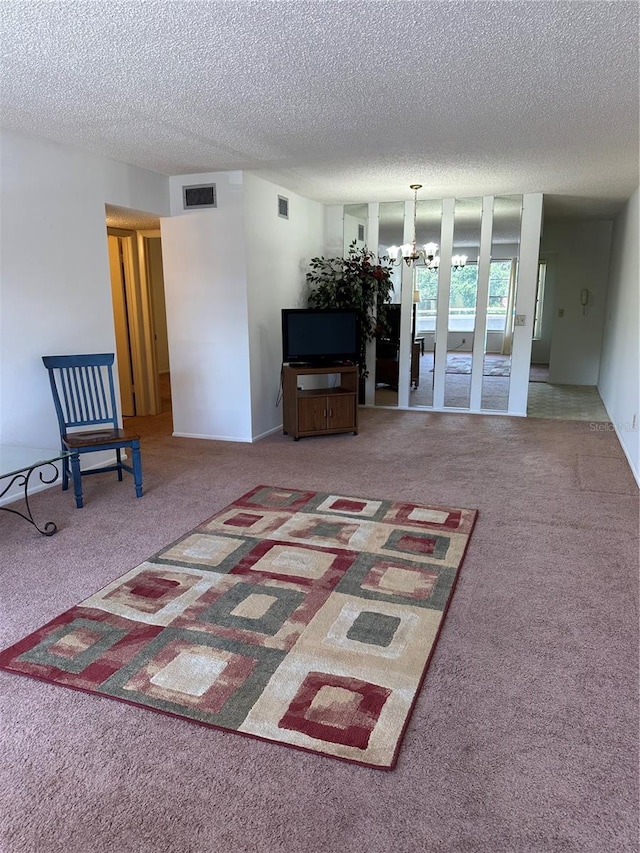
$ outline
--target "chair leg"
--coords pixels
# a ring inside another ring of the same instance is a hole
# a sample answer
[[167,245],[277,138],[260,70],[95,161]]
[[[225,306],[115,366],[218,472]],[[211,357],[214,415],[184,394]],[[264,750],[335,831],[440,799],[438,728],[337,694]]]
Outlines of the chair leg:
[[142,497],[143,493],[142,478],[142,472],[140,448],[139,441],[134,441],[131,446],[135,488],[137,498]]
[[117,447],[116,451],[117,459],[117,463],[118,469],[117,467],[118,480],[121,481],[123,480],[122,464],[121,455],[121,449]]
[[79,457],[77,452],[71,455],[71,464],[73,479],[75,499],[77,508],[83,508],[82,479]]

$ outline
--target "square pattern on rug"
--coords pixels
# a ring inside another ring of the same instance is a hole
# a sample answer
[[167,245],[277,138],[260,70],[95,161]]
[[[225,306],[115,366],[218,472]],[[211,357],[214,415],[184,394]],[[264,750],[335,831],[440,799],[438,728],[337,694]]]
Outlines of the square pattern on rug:
[[260,485],[142,564],[0,654],[0,668],[141,706],[211,726],[378,768],[392,768],[435,644],[477,515],[475,510],[445,508]]
[[[511,369],[511,361],[510,357],[502,358],[488,354],[484,356],[483,369],[483,376],[500,376],[509,377]],[[467,375],[472,373],[472,355],[457,355],[447,354],[446,371],[447,374],[460,374]],[[433,372],[434,368],[432,367],[429,372]]]

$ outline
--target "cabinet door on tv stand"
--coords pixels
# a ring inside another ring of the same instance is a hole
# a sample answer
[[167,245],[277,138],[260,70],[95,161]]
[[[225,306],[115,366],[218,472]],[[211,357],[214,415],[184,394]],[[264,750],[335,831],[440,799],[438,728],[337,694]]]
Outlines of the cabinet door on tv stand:
[[298,434],[326,430],[327,426],[327,398],[323,395],[303,398],[298,400]]
[[327,401],[328,409],[328,427],[331,429],[352,429],[355,431],[357,427],[356,420],[356,399],[354,395],[348,394],[330,396]]

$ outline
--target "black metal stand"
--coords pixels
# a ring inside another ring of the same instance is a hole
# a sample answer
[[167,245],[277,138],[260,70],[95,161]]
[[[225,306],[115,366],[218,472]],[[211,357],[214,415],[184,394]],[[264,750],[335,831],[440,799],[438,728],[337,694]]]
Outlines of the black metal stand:
[[39,478],[42,483],[48,485],[52,484],[58,478],[58,470],[56,466],[53,462],[46,462],[37,464],[26,470],[13,475],[9,482],[0,493],[0,499],[4,496],[14,484],[24,487],[24,500],[26,509],[26,513],[6,506],[0,506],[0,510],[12,513],[19,516],[24,519],[35,527],[37,531],[46,536],[51,536],[57,531],[57,527],[53,521],[45,522],[44,527],[40,527],[35,520],[32,513],[29,502],[28,489],[30,479],[36,469],[49,467],[53,469],[53,476],[47,475],[42,471],[39,472]]

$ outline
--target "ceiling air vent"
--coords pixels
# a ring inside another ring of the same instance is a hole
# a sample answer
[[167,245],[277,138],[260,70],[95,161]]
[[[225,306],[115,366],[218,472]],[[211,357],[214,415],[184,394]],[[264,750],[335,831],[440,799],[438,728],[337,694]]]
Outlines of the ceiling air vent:
[[216,190],[216,184],[195,185],[183,186],[183,209],[208,208],[217,207]]
[[285,197],[278,195],[278,216],[282,218],[289,219],[289,199]]

